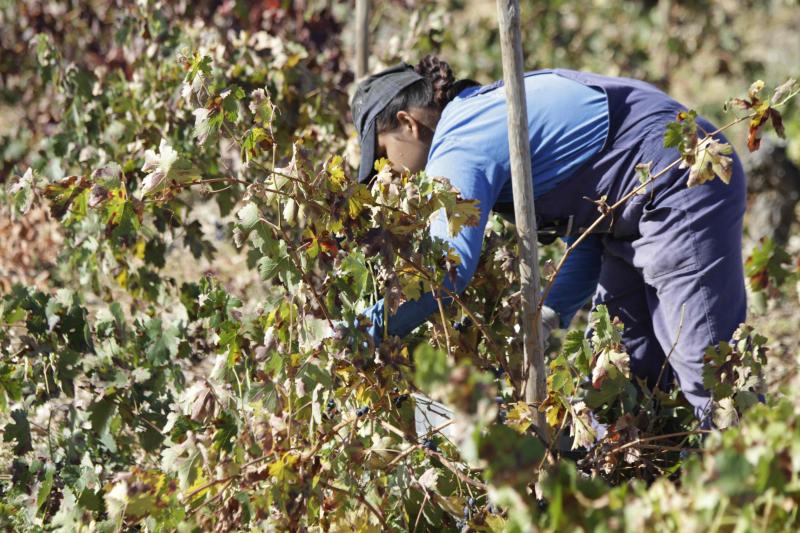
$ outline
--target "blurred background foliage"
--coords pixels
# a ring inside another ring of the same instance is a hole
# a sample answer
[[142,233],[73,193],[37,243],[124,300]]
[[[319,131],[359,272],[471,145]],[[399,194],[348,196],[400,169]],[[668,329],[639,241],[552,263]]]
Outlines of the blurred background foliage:
[[[745,86],[757,78],[774,85],[796,74],[800,37],[795,29],[800,22],[797,0],[736,1],[732,0],[652,1],[556,0],[521,2],[521,29],[526,69],[567,68],[642,79],[653,83],[687,105],[718,122],[724,119],[720,101],[724,101],[730,88]],[[398,16],[395,2],[380,3],[374,15],[376,56],[385,63],[402,58],[413,61],[427,53],[441,53],[454,67],[458,75],[486,83],[502,77],[496,16],[496,2],[489,0],[456,0],[449,2],[398,2],[419,8],[407,19]],[[800,157],[796,120],[787,135],[791,140],[793,158]]]

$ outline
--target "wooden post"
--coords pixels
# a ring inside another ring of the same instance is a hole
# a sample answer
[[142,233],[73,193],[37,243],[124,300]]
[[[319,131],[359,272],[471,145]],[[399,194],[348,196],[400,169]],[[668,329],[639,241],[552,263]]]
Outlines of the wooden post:
[[[508,113],[508,129],[512,184],[516,228],[520,252],[520,276],[522,297],[523,369],[523,382],[525,389],[525,400],[529,403],[540,403],[546,398],[546,379],[544,363],[544,349],[540,319],[534,322],[540,291],[538,260],[538,247],[533,190],[532,165],[529,142],[527,112],[523,73],[523,60],[521,42],[518,0],[497,0],[504,84],[506,88]],[[547,426],[543,414],[537,410],[535,419],[537,428],[542,436],[548,438]]]
[[357,81],[367,75],[368,68],[369,40],[369,0],[356,0],[355,22],[356,26],[355,59],[355,74]]

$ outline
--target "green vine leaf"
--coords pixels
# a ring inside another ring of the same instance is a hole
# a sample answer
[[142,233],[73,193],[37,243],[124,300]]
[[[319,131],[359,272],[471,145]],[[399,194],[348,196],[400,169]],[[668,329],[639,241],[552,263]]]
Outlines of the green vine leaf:
[[3,434],[3,442],[8,442],[15,441],[13,450],[16,455],[22,455],[33,450],[30,430],[30,426],[26,412],[18,409],[11,412],[10,414],[13,421],[5,426]]

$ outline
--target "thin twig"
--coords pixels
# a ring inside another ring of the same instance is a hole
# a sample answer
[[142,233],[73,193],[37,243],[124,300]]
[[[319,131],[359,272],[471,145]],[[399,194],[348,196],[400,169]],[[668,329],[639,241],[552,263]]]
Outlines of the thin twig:
[[219,490],[219,492],[212,498],[206,501],[201,503],[196,507],[187,513],[187,518],[192,516],[198,511],[205,506],[209,505],[222,498],[224,492],[232,483],[235,478],[231,477],[227,480],[227,484]]
[[218,478],[210,481],[193,490],[186,496],[186,500],[189,501],[195,496],[201,492],[206,490],[214,486],[222,483],[231,482],[236,478],[240,476],[240,474],[235,474],[221,478]]
[[202,508],[216,502],[222,498],[224,494],[226,489],[229,488],[233,481],[234,480],[230,480],[224,487],[222,487],[216,495],[210,499],[202,503],[188,513],[189,517],[193,515]]
[[278,237],[283,239],[287,244],[287,251],[300,274],[303,280],[309,287],[329,325],[332,329],[334,326],[333,321],[327,307],[303,268],[299,257],[294,247],[290,245],[291,241],[285,231],[264,218],[259,216],[259,220],[265,223],[275,232]]
[[446,343],[447,352],[448,356],[452,356],[452,351],[450,338],[446,319],[441,299],[437,291],[433,290],[434,297],[436,301],[440,316],[445,337]]
[[426,454],[435,457],[449,470],[459,479],[465,483],[473,486],[483,491],[487,491],[487,485],[475,480],[464,474],[451,462],[441,453],[426,449],[424,449]]
[[[389,462],[386,466],[387,469],[393,466],[402,460],[414,451],[421,448],[421,444],[413,444]],[[450,420],[430,430],[426,435],[427,436],[437,433],[455,422],[455,420]],[[405,439],[410,439],[406,434]]]
[[681,307],[680,319],[675,340],[672,345],[670,350],[665,359],[660,370],[658,377],[655,383],[655,387],[660,387],[660,383],[663,375],[664,370],[669,362],[670,358],[674,351],[680,338],[681,333],[684,322],[684,316],[686,304],[684,303]]
[[646,449],[650,449],[671,451],[675,451],[679,452],[683,451],[694,452],[701,452],[704,450],[700,448],[687,448],[680,446],[674,446],[642,443],[637,445],[637,447]]
[[310,184],[306,181],[297,177],[289,175],[279,171],[275,170],[275,168],[270,168],[255,160],[249,161],[269,174],[275,176],[279,176],[298,183],[305,185],[309,185]]
[[353,497],[368,508],[371,513],[377,517],[382,525],[388,532],[389,526],[381,512],[370,503],[360,494],[352,492],[343,488],[338,487],[325,481],[321,481],[320,484],[329,489]]
[[667,439],[677,437],[689,436],[697,434],[707,433],[711,433],[711,430],[697,429],[696,430],[679,432],[672,433],[636,439],[627,443],[621,445],[611,450],[610,453],[618,453],[618,452],[633,446],[637,446],[643,443]]
[[141,415],[138,415],[131,410],[128,406],[122,403],[117,397],[111,400],[121,409],[126,410],[131,417],[138,421],[142,422],[153,430],[157,432],[160,436],[165,437],[165,436],[161,429],[145,417]]
[[304,458],[307,459],[314,456],[325,443],[331,438],[338,433],[341,429],[354,422],[358,420],[358,417],[354,417],[344,420],[333,427],[332,430],[317,442],[314,447],[305,454],[304,453]]
[[417,514],[413,530],[411,531],[416,531],[425,505],[430,498],[427,488],[422,485],[421,483],[417,482],[417,483],[422,489],[424,493],[424,497]]
[[548,447],[539,464],[536,470],[541,470],[544,464],[547,459],[553,452],[560,436],[566,426],[567,416],[565,415],[559,428],[548,444]]
[[396,427],[390,423],[384,420],[379,420],[379,423],[386,429],[390,431],[403,439],[407,439],[407,434],[400,429]]
[[248,181],[235,178],[227,176],[228,177],[214,178],[200,179],[178,184],[178,185],[183,186],[202,185],[206,184],[223,183],[235,183],[245,185],[252,185],[253,183]]

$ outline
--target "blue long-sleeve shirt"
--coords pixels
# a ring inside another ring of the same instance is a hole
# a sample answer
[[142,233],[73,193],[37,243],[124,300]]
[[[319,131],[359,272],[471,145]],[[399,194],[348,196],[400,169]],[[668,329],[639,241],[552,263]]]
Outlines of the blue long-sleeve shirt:
[[[465,228],[452,238],[443,213],[432,222],[431,234],[444,240],[461,256],[454,285],[449,279],[444,285],[458,294],[465,289],[477,268],[482,246],[484,231],[490,212],[495,202],[512,202],[505,89],[501,87],[481,93],[475,88],[466,89],[445,107],[435,131],[425,171],[429,175],[447,177],[464,198],[478,200],[481,213],[479,225]],[[605,92],[549,72],[543,73],[534,72],[525,76],[525,85],[535,198],[554,189],[602,148],[609,131],[609,112]],[[546,304],[559,314],[562,326],[566,327],[575,313],[595,290],[599,274],[602,248],[599,238],[591,235],[569,257],[558,276]],[[427,293],[418,299],[401,304],[396,313],[388,317],[387,331],[391,335],[404,336],[428,319],[438,308],[433,294]],[[384,307],[382,299],[363,313],[374,323],[370,330],[377,343],[384,333]]]

